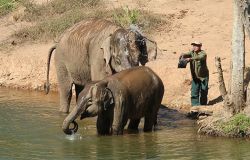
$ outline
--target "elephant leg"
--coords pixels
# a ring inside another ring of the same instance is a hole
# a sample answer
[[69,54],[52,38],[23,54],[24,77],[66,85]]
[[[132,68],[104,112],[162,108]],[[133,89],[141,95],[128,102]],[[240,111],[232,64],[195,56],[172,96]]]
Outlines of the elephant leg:
[[126,126],[128,119],[126,116],[122,116],[121,120],[119,117],[118,119],[115,113],[114,118],[112,129],[113,135],[122,135],[123,133],[124,127]]
[[128,126],[128,130],[138,130],[138,127],[140,122],[140,118],[138,119],[130,119],[129,125]]
[[154,124],[155,122],[155,115],[151,110],[149,113],[148,111],[145,115],[144,122],[144,132],[151,132]]
[[68,83],[64,83],[62,87],[60,87],[60,111],[64,113],[69,113],[70,104],[72,96],[72,84]]
[[80,93],[84,88],[84,86],[79,85],[75,84],[76,100],[77,102],[78,98],[78,97]]
[[117,124],[113,125],[112,129],[113,135],[122,135],[123,133],[124,127],[126,126],[127,122],[128,119],[124,119],[121,123],[122,124]]
[[68,113],[69,111],[70,104],[72,96],[72,84],[73,84],[69,74],[65,66],[57,66],[57,74],[59,86],[60,92],[59,90],[60,98],[60,111],[64,113]]
[[150,119],[149,117],[145,117],[144,127],[143,131],[144,129],[144,132],[151,132],[153,127],[153,120],[150,116]]
[[124,120],[123,118],[122,128],[123,130],[126,125],[128,120],[128,119],[129,118],[125,118]]
[[159,106],[157,110],[154,114],[154,115],[153,119],[154,117],[153,122],[154,130],[157,130],[158,122],[157,121],[157,117],[159,108]]

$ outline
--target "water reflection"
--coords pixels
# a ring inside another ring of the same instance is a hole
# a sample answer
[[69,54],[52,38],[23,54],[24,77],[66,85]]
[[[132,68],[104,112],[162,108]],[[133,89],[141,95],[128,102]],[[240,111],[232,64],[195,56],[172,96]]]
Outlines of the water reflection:
[[[61,125],[65,115],[58,113],[58,96],[51,94],[46,97],[43,93],[35,92],[29,92],[13,91],[0,88],[0,160],[17,159],[41,159],[66,160],[71,159],[75,160],[86,159],[181,159],[185,160],[214,159],[249,159],[250,155],[248,151],[250,145],[249,141],[234,139],[216,138],[200,136],[196,135],[196,129],[193,121],[187,119],[182,115],[173,110],[161,108],[159,116],[159,130],[151,133],[145,133],[140,130],[140,134],[126,134],[122,136],[97,136],[95,126],[96,118],[87,119],[83,121],[79,121],[79,130],[77,134],[73,136],[68,136],[63,133],[61,129]],[[142,125],[139,126],[142,130]]]

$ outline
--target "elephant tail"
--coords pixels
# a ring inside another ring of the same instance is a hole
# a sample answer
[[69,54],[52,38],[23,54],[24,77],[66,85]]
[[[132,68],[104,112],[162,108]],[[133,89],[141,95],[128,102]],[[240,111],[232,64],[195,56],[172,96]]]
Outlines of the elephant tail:
[[54,46],[50,48],[48,55],[47,64],[47,80],[45,84],[44,85],[44,89],[46,94],[48,94],[50,89],[49,77],[50,65],[51,57],[53,52],[56,48],[56,45],[54,45]]

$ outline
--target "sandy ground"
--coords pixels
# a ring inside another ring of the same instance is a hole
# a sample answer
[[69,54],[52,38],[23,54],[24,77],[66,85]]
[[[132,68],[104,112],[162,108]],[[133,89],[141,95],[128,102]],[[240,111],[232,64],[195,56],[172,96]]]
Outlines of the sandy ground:
[[[219,95],[217,83],[217,78],[216,69],[214,65],[214,60],[215,56],[219,56],[223,59],[222,63],[224,71],[226,84],[228,82],[229,76],[229,68],[231,49],[232,18],[232,1],[226,0],[153,0],[136,0],[138,1],[127,0],[121,1],[115,0],[104,1],[109,8],[124,6],[128,6],[134,8],[141,8],[154,13],[162,14],[171,21],[170,25],[155,32],[151,37],[156,40],[161,51],[156,61],[148,63],[148,66],[152,68],[163,80],[165,87],[165,93],[163,103],[174,107],[181,108],[190,104],[190,84],[191,78],[189,68],[185,69],[177,69],[178,58],[180,53],[188,52],[191,48],[190,43],[195,40],[203,41],[203,49],[208,53],[208,66],[210,71],[209,94],[209,100],[213,102]],[[21,46],[17,45],[14,49],[9,52],[1,51],[0,55],[0,85],[9,87],[30,89],[43,90],[43,84],[46,79],[46,61],[49,48],[53,45],[53,41],[45,44],[25,44]],[[56,90],[57,83],[54,65],[52,60],[50,81],[53,85],[52,89]],[[0,24],[0,41],[7,38],[10,32],[2,29],[3,22],[1,19]],[[250,46],[248,38],[246,44],[246,64],[250,67]]]

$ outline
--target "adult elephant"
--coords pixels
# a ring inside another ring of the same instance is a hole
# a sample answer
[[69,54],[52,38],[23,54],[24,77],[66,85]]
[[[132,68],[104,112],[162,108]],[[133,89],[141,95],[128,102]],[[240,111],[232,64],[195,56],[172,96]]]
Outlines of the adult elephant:
[[[79,94],[87,82],[92,81],[100,80],[107,76],[138,65],[140,62],[143,66],[150,60],[154,60],[157,54],[156,43],[155,44],[149,41],[154,47],[147,48],[147,38],[141,35],[139,31],[134,28],[127,30],[109,21],[100,19],[96,20],[93,19],[88,21],[83,21],[68,29],[61,38],[58,44],[50,49],[48,57],[47,68],[47,81],[45,84],[45,90],[48,95],[49,89],[49,80],[50,60],[54,49],[56,49],[55,57],[55,64],[59,86],[60,102],[60,111],[63,112],[68,113],[72,94],[72,85],[75,84],[76,98],[77,99]],[[150,55],[148,55],[148,50],[150,50]]]
[[[144,131],[152,131],[153,126],[157,123],[157,115],[164,93],[164,86],[161,79],[149,68],[141,66],[128,69],[106,78],[96,83],[88,85],[80,94],[77,103],[77,105],[65,119],[62,126],[64,133],[71,134],[77,131],[78,127],[77,123],[75,121],[76,118],[81,115],[81,119],[90,116],[98,116],[97,121],[97,128],[98,134],[104,135],[112,133],[116,135],[123,134],[124,127],[129,119],[130,119],[128,127],[129,130],[138,130],[138,126],[142,117],[145,117],[144,127]],[[70,129],[69,127],[71,123],[74,123],[74,128]]]

